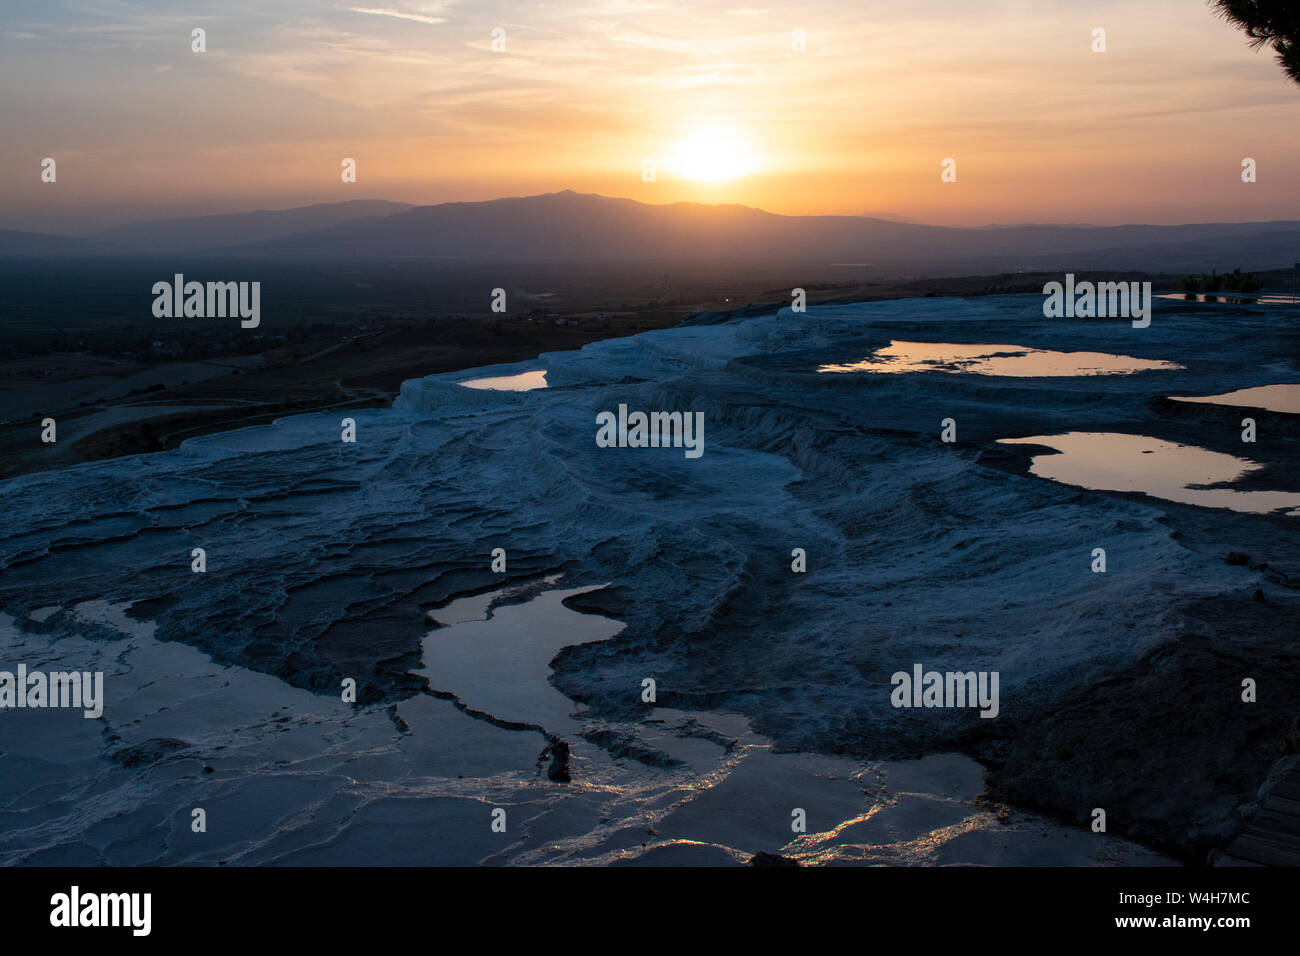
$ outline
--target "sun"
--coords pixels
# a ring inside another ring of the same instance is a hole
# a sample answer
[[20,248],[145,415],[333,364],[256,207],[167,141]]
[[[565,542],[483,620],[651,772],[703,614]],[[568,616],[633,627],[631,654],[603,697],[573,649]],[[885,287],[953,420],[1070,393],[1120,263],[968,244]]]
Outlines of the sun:
[[757,166],[755,155],[746,139],[736,131],[719,127],[706,127],[695,131],[690,136],[674,145],[671,156],[671,167],[680,177],[701,182],[721,182],[750,174]]

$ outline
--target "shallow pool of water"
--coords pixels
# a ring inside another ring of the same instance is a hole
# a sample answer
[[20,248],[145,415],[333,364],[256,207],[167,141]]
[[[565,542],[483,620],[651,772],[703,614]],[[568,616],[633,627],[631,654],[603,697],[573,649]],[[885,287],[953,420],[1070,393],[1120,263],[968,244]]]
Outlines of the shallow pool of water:
[[1066,352],[1013,345],[944,343],[892,341],[890,345],[855,363],[821,365],[817,371],[824,373],[864,372],[877,373],[899,373],[933,371],[1015,377],[1052,377],[1128,374],[1145,371],[1181,369],[1177,363],[1098,352]]
[[1196,487],[1235,481],[1262,466],[1252,461],[1194,446],[1188,446],[1139,435],[1097,432],[1071,432],[1062,434],[999,440],[1003,444],[1044,445],[1058,452],[1033,456],[1029,472],[1045,478],[1098,491],[1135,492],[1181,503],[1253,513],[1265,513],[1285,509],[1290,516],[1300,516],[1300,493],[1276,491],[1240,491],[1229,488]]
[[1223,293],[1171,293],[1158,295],[1157,298],[1185,301],[1192,301],[1205,303],[1262,305],[1282,304],[1293,305],[1298,301],[1289,295],[1269,294],[1259,295],[1251,293],[1228,292]]
[[1242,389],[1222,394],[1206,396],[1169,396],[1173,401],[1251,407],[1292,414],[1300,414],[1300,384],[1275,384]]
[[543,388],[547,387],[546,370],[535,370],[509,376],[487,377],[463,381],[458,383],[464,387],[476,389],[514,391],[525,391]]
[[[546,589],[520,603],[502,605],[495,603],[508,597],[509,589],[460,599],[428,614],[431,619],[442,626],[428,633],[423,643],[424,674],[435,689],[452,692],[468,707],[504,720],[535,725],[555,734],[575,733],[582,725],[572,715],[578,706],[552,686],[550,662],[565,646],[607,640],[623,629],[623,623],[602,616],[569,610],[563,603],[565,599],[604,587],[600,585],[569,589]],[[554,577],[544,580],[549,586],[558,579]]]

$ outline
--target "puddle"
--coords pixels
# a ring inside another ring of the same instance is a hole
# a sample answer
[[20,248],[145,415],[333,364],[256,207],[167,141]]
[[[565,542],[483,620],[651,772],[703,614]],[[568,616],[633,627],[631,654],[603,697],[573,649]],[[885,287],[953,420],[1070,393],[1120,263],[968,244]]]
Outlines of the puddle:
[[855,363],[822,365],[817,370],[823,373],[864,372],[881,373],[898,373],[932,371],[980,374],[1011,377],[1055,377],[1130,374],[1144,371],[1181,369],[1177,363],[1098,352],[1066,352],[1011,345],[941,343],[892,341],[890,345]]
[[1157,295],[1158,298],[1182,301],[1191,301],[1207,303],[1258,305],[1281,304],[1292,305],[1297,303],[1296,299],[1289,295],[1281,295],[1273,294],[1257,295],[1250,293],[1226,292],[1228,293],[1172,293]]
[[1197,397],[1187,396],[1168,396],[1174,401],[1250,407],[1291,414],[1300,414],[1300,384],[1277,384],[1237,390],[1223,394]]
[[489,377],[463,381],[459,383],[463,387],[488,390],[525,391],[543,388],[547,387],[546,370],[536,370],[509,376]]
[[[1113,836],[1090,834],[1026,813],[997,817],[979,802],[985,770],[968,756],[941,752],[916,760],[868,763],[844,756],[779,752],[740,715],[655,708],[648,719],[602,725],[685,761],[685,765],[651,765],[612,755],[581,737],[572,738],[575,779],[567,785],[548,782],[538,770],[539,737],[474,720],[446,701],[419,694],[398,704],[399,727],[383,705],[354,707],[333,694],[316,694],[269,675],[219,663],[185,644],[154,639],[155,622],[129,619],[126,605],[97,600],[70,607],[74,616],[119,631],[117,637],[28,633],[0,613],[0,657],[67,669],[102,669],[115,735],[106,738],[104,724],[56,709],[24,709],[0,721],[0,831],[7,863],[34,865],[438,865],[741,865],[756,852],[780,853],[806,864],[949,865],[1172,865],[1175,861]],[[557,601],[589,588],[521,592],[519,587],[454,601],[430,616],[451,623],[426,638],[431,683],[442,673],[470,677],[461,699],[481,707],[495,692],[503,702],[496,716],[515,717],[574,707],[566,698],[547,702],[532,684],[549,676],[547,656],[566,643],[611,636],[620,623],[563,609]],[[159,823],[180,807],[206,805],[224,821],[202,840],[170,839]],[[510,826],[504,834],[488,827],[491,809],[506,807]],[[150,759],[150,769],[110,759],[129,748]],[[791,832],[792,807],[806,811],[807,832]],[[516,674],[497,672],[521,654],[531,661]],[[493,601],[526,595],[527,603],[493,607]],[[549,623],[520,631],[532,615]],[[533,654],[528,643],[539,635],[546,646]]]
[[1238,491],[1228,488],[1203,488],[1194,486],[1235,481],[1261,467],[1255,462],[1193,446],[1182,445],[1145,436],[1119,433],[1072,432],[1063,434],[999,440],[1003,444],[1032,444],[1054,448],[1060,453],[1035,455],[1029,471],[1037,476],[1098,491],[1134,492],[1192,505],[1263,514],[1287,508],[1290,516],[1300,516],[1300,493],[1273,491]]
[[546,590],[523,603],[492,607],[493,601],[510,596],[508,589],[462,599],[429,613],[431,619],[446,626],[431,631],[423,641],[424,673],[433,689],[452,692],[469,708],[483,711],[503,720],[539,725],[554,734],[572,734],[582,727],[571,715],[579,707],[550,684],[550,662],[565,646],[607,640],[622,630],[625,624],[602,616],[572,611],[563,605],[564,599],[604,587],[598,585],[579,588]]

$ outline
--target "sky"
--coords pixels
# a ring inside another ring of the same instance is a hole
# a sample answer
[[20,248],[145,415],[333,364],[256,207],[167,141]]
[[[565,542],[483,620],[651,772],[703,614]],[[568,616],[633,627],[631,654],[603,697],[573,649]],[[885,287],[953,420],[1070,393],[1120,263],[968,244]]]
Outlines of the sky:
[[[585,0],[521,3],[487,0],[274,0],[174,3],[113,0],[5,0],[0,6],[0,227],[80,235],[123,222],[367,198],[423,203],[482,200],[571,189],[654,202],[740,203],[786,214],[883,214],[943,225],[1037,222],[1112,224],[1300,219],[1300,87],[1199,0],[977,0],[720,0]],[[41,182],[44,158],[56,159],[57,182]],[[356,159],[356,183],[340,179],[344,158]],[[1257,182],[1241,182],[1245,158],[1255,159]],[[205,30],[206,51],[191,51],[195,28]],[[946,159],[954,160],[955,182],[940,177]],[[1093,52],[1097,29],[1104,30],[1105,52]]]

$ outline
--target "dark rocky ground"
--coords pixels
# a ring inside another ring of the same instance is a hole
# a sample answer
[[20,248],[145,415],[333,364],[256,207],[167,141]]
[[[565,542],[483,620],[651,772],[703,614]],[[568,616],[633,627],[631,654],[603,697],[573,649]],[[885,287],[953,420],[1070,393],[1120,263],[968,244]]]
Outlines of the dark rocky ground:
[[[8,479],[2,490],[11,519],[0,543],[0,607],[22,619],[30,609],[91,599],[131,603],[169,639],[323,694],[344,674],[357,675],[365,701],[392,704],[423,689],[415,675],[429,607],[562,570],[567,586],[610,585],[569,602],[627,623],[616,639],[566,648],[553,660],[553,684],[597,720],[639,719],[641,679],[654,675],[662,707],[740,712],[781,749],[884,758],[962,749],[987,763],[989,797],[1081,822],[1102,806],[1112,831],[1170,850],[1194,864],[1233,835],[1300,707],[1295,641],[1300,519],[1183,506],[1139,495],[1086,491],[1028,475],[1029,448],[996,444],[999,439],[1071,430],[1131,432],[1249,457],[1265,465],[1250,486],[1294,491],[1300,433],[1292,416],[1258,413],[1260,442],[1242,447],[1236,411],[1167,402],[1167,394],[1208,394],[1298,378],[1296,325],[1274,310],[1161,303],[1148,330],[1113,321],[1045,321],[1037,295],[885,303],[625,339],[548,361],[550,388],[521,396],[470,396],[450,382],[413,387],[394,411],[361,412],[362,443],[340,452],[336,419],[302,417],[273,428],[211,435],[185,450]],[[858,359],[893,338],[1087,349],[1179,362],[1185,370],[1116,377],[1021,379],[930,373],[870,376],[817,374],[820,362]],[[710,451],[697,461],[593,447],[593,411],[619,404],[704,411]],[[1003,679],[1001,716],[891,708],[889,675],[919,662],[939,670],[999,670]],[[207,545],[211,568],[200,585],[188,571],[189,547]],[[493,576],[486,557],[497,544],[510,549],[510,573]],[[1111,556],[1107,575],[1090,574],[1087,555],[1100,542]],[[1259,703],[1240,703],[1241,678],[1259,681]],[[808,549],[808,573],[790,573],[790,550]],[[939,442],[940,421],[956,418],[959,442]],[[63,627],[58,614],[32,629]]]

